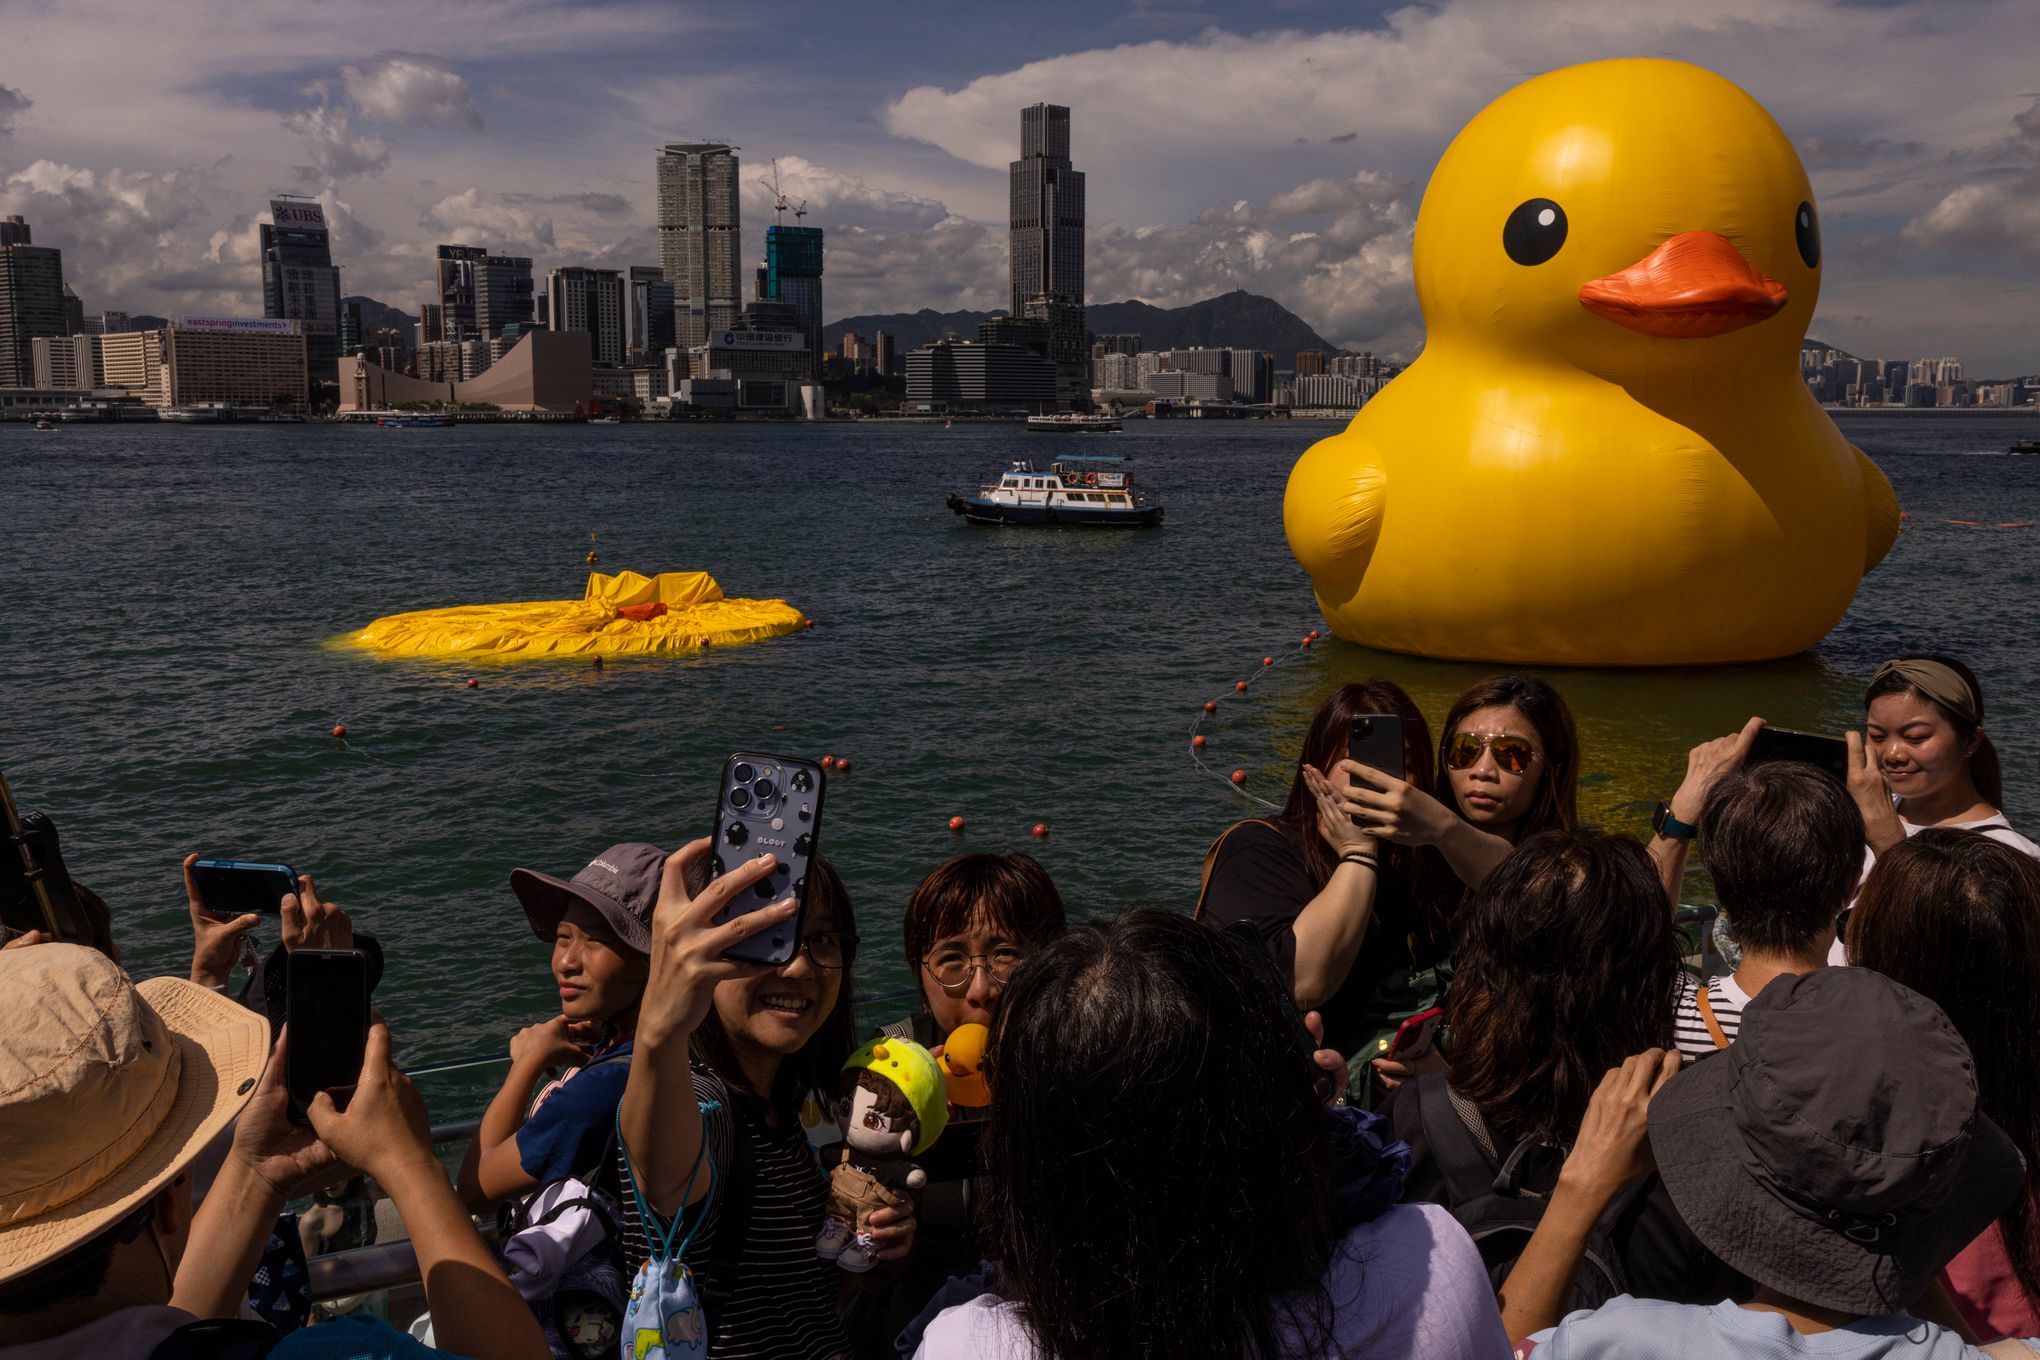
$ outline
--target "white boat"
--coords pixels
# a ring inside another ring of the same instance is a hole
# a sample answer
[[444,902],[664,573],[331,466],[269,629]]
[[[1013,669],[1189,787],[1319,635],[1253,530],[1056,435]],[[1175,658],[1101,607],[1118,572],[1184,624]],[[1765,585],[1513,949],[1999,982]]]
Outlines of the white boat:
[[995,484],[981,486],[975,495],[951,494],[946,500],[951,510],[973,524],[990,525],[1139,528],[1160,526],[1164,508],[1134,488],[1124,457],[1071,457],[1054,462],[1046,472],[1037,471],[1029,460],[1014,461]]
[[159,420],[181,423],[221,423],[229,418],[228,408],[218,403],[178,407],[167,407],[160,409]]
[[55,432],[58,427],[47,417],[39,417],[34,420],[33,429],[37,432]]
[[1089,433],[1119,432],[1122,427],[1119,420],[1109,417],[1072,413],[1029,416],[1025,425],[1030,432],[1066,432]]

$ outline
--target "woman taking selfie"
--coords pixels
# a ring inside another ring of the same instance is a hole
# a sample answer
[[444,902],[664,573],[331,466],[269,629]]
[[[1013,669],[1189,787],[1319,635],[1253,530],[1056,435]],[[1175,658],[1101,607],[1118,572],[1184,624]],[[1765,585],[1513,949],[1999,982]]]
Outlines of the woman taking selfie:
[[[795,915],[791,899],[715,924],[717,911],[747,894],[773,867],[770,853],[736,865],[709,884],[709,841],[702,838],[665,862],[653,923],[650,974],[619,1120],[637,1188],[661,1218],[688,1215],[686,1261],[693,1273],[709,1330],[709,1356],[832,1357],[849,1350],[836,1305],[844,1273],[815,1253],[830,1190],[800,1113],[814,1093],[830,1104],[853,1046],[851,965],[858,944],[849,896],[831,863],[816,855],[797,953],[779,968],[724,959],[730,947]],[[878,1260],[898,1260],[912,1244],[913,1219],[882,1208],[872,1218]]]

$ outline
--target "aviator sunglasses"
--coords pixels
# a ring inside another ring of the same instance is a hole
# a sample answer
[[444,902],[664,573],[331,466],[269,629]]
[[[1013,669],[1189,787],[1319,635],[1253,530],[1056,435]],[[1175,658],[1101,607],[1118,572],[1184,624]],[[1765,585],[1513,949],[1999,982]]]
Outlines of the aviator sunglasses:
[[1449,769],[1457,771],[1470,768],[1478,762],[1483,749],[1491,750],[1499,768],[1512,775],[1523,775],[1539,757],[1536,748],[1524,737],[1505,734],[1479,734],[1468,730],[1454,733],[1445,751],[1445,763]]

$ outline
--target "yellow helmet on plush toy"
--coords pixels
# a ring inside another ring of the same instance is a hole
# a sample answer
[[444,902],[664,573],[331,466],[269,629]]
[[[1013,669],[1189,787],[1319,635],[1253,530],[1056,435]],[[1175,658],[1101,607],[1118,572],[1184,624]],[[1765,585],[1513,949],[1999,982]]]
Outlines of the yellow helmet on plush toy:
[[854,1052],[844,1066],[846,1072],[869,1071],[891,1082],[903,1092],[914,1111],[920,1136],[908,1155],[918,1155],[932,1145],[945,1128],[948,1120],[947,1090],[943,1070],[925,1047],[909,1039],[883,1038],[869,1042]]

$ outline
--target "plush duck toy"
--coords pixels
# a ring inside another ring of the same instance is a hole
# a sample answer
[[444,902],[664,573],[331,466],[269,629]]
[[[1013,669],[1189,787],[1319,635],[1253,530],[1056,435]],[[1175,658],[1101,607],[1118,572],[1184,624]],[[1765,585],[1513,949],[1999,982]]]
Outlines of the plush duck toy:
[[1806,174],[1783,131],[1747,93],[1704,68],[1666,60],[1617,60],[1560,69],[1512,89],[1476,116],[1450,144],[1428,185],[1415,230],[1415,283],[1428,334],[1423,355],[1363,408],[1344,432],[1315,444],[1293,468],[1283,507],[1288,538],[1335,633],[1355,643],[1432,657],[1553,664],[1656,665],[1752,661],[1797,653],[1815,644],[1844,614],[1862,577],[1893,544],[1900,516],[1888,481],[1821,410],[1801,379],[1797,352],[1817,302],[1821,262],[1820,225]]
[[991,1105],[991,1095],[983,1067],[989,1036],[988,1026],[974,1022],[958,1026],[952,1030],[944,1044],[935,1054],[944,1074],[948,1102],[952,1108],[952,1115],[958,1109],[977,1111]]

